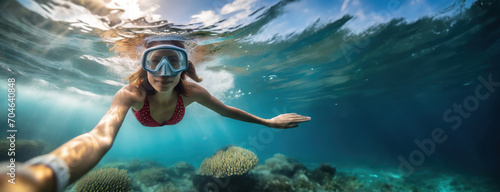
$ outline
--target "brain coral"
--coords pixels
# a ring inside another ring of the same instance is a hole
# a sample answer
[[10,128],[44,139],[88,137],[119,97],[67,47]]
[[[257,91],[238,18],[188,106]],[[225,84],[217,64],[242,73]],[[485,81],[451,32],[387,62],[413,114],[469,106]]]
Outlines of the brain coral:
[[125,192],[131,190],[131,182],[125,170],[120,170],[116,168],[105,168],[93,171],[88,174],[79,181],[75,187],[76,192],[99,192],[103,191],[110,192]]
[[257,165],[258,159],[256,155],[252,152],[246,149],[240,147],[230,146],[217,151],[213,156],[204,160],[201,165],[197,173],[201,175],[210,176],[214,176],[218,178],[230,176],[235,175],[242,175]]

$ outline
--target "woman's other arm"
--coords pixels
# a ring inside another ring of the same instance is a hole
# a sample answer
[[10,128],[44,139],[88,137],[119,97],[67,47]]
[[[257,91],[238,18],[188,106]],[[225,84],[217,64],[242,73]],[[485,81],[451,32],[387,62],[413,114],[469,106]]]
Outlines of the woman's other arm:
[[234,107],[228,106],[224,104],[216,98],[211,95],[207,90],[202,87],[198,85],[193,83],[192,85],[191,83],[193,95],[195,97],[195,101],[225,117],[247,122],[259,124],[270,127],[275,128],[290,128],[297,127],[299,123],[308,121],[312,118],[292,113],[282,114],[278,116],[271,119],[264,119],[251,114],[240,109]]

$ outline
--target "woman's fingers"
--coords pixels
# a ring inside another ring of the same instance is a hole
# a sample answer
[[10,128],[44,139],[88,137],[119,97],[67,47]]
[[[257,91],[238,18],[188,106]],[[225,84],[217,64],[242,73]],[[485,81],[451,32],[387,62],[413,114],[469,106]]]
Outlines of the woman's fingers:
[[302,117],[311,118],[306,116],[295,114],[297,113],[290,113],[286,114],[282,114],[285,116],[290,117]]
[[274,120],[276,124],[275,123],[276,128],[294,128],[299,126],[298,123],[306,122],[311,120],[311,118],[307,116],[299,115],[296,113],[285,113],[287,114],[282,114],[272,119]]
[[290,118],[289,120],[294,122],[297,121],[309,121],[309,119],[305,118]]
[[300,116],[291,118],[293,121],[300,121],[301,122],[308,121],[312,118],[303,116]]
[[310,121],[306,119],[301,119],[293,121],[295,123],[300,123]]

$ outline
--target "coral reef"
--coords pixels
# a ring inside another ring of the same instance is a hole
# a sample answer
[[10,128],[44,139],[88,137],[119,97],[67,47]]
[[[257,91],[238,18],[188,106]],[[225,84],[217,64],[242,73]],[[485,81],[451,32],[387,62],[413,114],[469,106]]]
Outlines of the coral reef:
[[135,179],[140,182],[146,186],[152,186],[158,183],[162,183],[168,181],[169,179],[169,175],[167,174],[168,170],[166,168],[162,167],[153,167],[149,168],[143,169],[135,173]]
[[182,161],[168,167],[165,166],[159,162],[152,160],[144,159],[146,160],[134,159],[127,162],[120,161],[118,162],[109,162],[100,166],[103,167],[111,167],[127,169],[132,181],[132,189],[134,192],[147,191],[163,191],[196,192],[192,184],[193,175],[195,174],[193,166],[187,163]]
[[219,178],[235,175],[242,175],[257,165],[258,159],[256,155],[252,152],[246,149],[240,147],[230,146],[217,151],[213,156],[204,160],[201,165],[196,174],[207,176],[213,176]]
[[152,191],[156,192],[177,192],[181,191],[171,182],[168,182],[168,183],[161,185],[157,188]]
[[305,171],[300,171],[294,175],[294,177],[292,180],[293,185],[292,186],[295,191],[306,192],[310,192],[308,191],[314,192],[319,185],[319,184],[312,181],[306,176]]
[[172,166],[173,172],[172,174],[178,177],[182,177],[191,178],[192,176],[192,172],[193,174],[195,170],[194,169],[191,165],[183,161],[181,161]]
[[275,156],[265,161],[265,165],[270,169],[273,171],[271,173],[284,175],[288,177],[292,177],[297,171],[302,170],[307,170],[307,168],[294,159],[278,153],[278,154],[273,155]]
[[267,192],[287,192],[292,190],[292,184],[289,178],[283,175],[272,175],[269,177],[264,178],[266,179],[259,179],[259,181],[256,187],[257,192],[258,191]]
[[134,172],[139,171],[146,168],[153,167],[161,167],[161,164],[155,161],[151,160],[146,160],[134,159],[127,164],[127,168],[129,171],[130,172]]
[[97,192],[101,191],[114,192],[125,192],[131,190],[131,182],[126,170],[120,170],[116,168],[104,168],[88,173],[86,176],[79,180],[75,187],[75,191],[80,192]]
[[308,173],[308,177],[322,185],[323,185],[327,182],[332,179],[336,172],[336,169],[332,167],[328,164],[321,164],[318,168]]
[[100,167],[103,168],[111,168],[126,169],[128,173],[132,173],[137,172],[144,169],[154,167],[162,167],[162,165],[158,162],[151,160],[131,159],[133,160],[127,161],[108,162]]
[[330,180],[326,182],[323,186],[324,189],[330,191],[340,192],[347,191],[345,192],[354,191],[358,191],[362,188],[363,184],[356,179],[358,178],[354,176],[350,176],[342,174],[338,174],[333,180]]
[[[500,191],[495,180],[488,181],[487,179],[460,175],[440,174],[430,171],[424,171],[405,178],[398,174],[398,170],[377,170],[355,167],[339,171],[329,164],[321,164],[310,170],[295,160],[282,154],[276,154],[273,158],[267,159],[265,164],[258,165],[241,175],[234,175],[223,177],[210,176],[195,174],[193,167],[185,162],[179,162],[171,166],[165,166],[158,162],[147,160],[136,160],[128,162],[115,162],[103,165],[107,167],[124,167],[135,171],[129,171],[134,192],[212,192],[337,192],[364,191],[387,192],[416,192],[445,191]],[[213,157],[231,148],[227,147],[217,152]]]

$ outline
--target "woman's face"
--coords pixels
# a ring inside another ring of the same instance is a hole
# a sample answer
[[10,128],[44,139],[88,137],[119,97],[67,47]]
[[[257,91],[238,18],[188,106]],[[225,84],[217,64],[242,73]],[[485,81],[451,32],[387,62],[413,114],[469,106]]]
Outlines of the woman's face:
[[171,90],[179,83],[181,74],[177,74],[179,75],[173,77],[165,76],[155,76],[149,72],[147,72],[147,77],[149,82],[156,91],[161,92],[166,92]]
[[[166,92],[171,90],[179,83],[181,74],[180,72],[177,76],[155,76],[149,72],[147,72],[147,77],[150,84],[151,84],[153,88],[159,92]],[[157,51],[154,56],[153,54],[151,59],[155,61],[158,60],[158,62],[165,56],[169,57],[170,62],[172,66],[173,65],[178,64],[178,60],[177,58],[177,63],[171,58],[170,57],[173,57],[177,55],[171,55],[171,53],[167,51]],[[162,44],[166,44],[173,45],[173,44],[167,41],[168,42],[160,42],[152,44],[151,46],[154,46]]]

